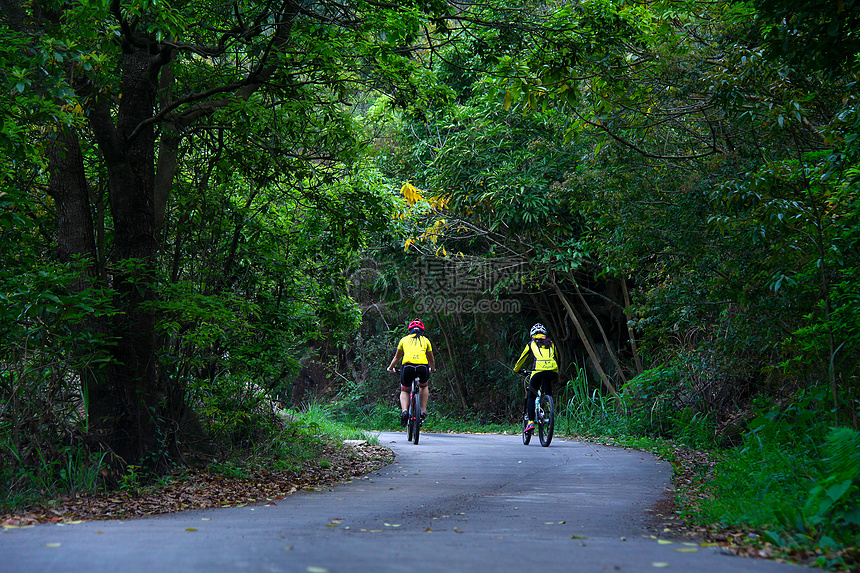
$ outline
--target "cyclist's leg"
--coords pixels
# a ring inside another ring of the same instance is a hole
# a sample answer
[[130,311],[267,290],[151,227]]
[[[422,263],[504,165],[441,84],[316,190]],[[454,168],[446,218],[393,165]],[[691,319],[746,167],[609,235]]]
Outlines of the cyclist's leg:
[[537,391],[540,386],[540,378],[539,373],[536,373],[531,376],[529,383],[529,390],[527,400],[527,409],[529,420],[534,421],[536,416],[535,411],[535,404]]
[[429,398],[429,387],[428,383],[429,379],[429,367],[422,365],[415,368],[416,369],[420,378],[419,389],[420,406],[423,414],[427,414],[427,409]]
[[535,388],[540,387],[543,394],[550,396],[552,396],[553,386],[558,377],[558,373],[554,371],[542,371],[535,374],[534,378],[538,378],[540,379],[535,381]]
[[401,367],[400,388],[400,399],[401,411],[404,412],[408,411],[411,386],[411,381],[415,375],[415,366],[405,364]]

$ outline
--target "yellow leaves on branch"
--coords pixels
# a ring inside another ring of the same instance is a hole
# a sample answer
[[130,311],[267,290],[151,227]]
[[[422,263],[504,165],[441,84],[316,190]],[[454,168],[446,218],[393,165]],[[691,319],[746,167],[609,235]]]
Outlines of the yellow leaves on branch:
[[442,194],[425,199],[421,190],[416,187],[409,182],[405,182],[400,191],[403,196],[409,205],[412,206],[421,201],[426,201],[432,209],[439,210],[443,210],[447,208],[450,199],[450,195]]
[[438,195],[430,199],[430,206],[434,209],[440,211],[445,210],[447,207],[450,199],[450,195]]
[[83,109],[81,104],[77,102],[73,104],[68,103],[63,105],[61,109],[65,112],[71,113],[78,116],[83,116]]
[[[404,251],[408,251],[411,245],[418,243],[420,241],[425,241],[429,240],[430,244],[436,245],[440,237],[444,236],[447,223],[445,219],[438,220],[424,231],[420,236],[407,238],[404,244]],[[441,251],[443,256],[447,256],[447,251],[440,245],[436,250],[437,257]]]
[[406,200],[409,205],[413,205],[418,202],[424,200],[420,190],[414,186],[410,182],[406,182],[401,188],[401,193]]
[[[434,211],[442,211],[446,209],[450,200],[450,195],[442,194],[425,199],[422,191],[416,187],[410,182],[405,182],[400,190],[401,194],[409,205],[413,206],[420,202],[426,202]],[[444,235],[444,229],[447,223],[445,219],[440,219],[424,231],[420,236],[407,238],[404,244],[404,251],[408,251],[410,247],[419,241],[428,240],[435,245],[439,237]],[[440,251],[444,257],[448,253],[441,247],[436,250],[437,257]],[[396,218],[405,218],[405,214],[397,214]]]

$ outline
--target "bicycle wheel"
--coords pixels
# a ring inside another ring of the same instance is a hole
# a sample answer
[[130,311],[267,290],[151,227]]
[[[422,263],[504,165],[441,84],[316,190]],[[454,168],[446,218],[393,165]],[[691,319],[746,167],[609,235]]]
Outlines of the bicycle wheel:
[[540,442],[543,447],[548,447],[552,440],[554,429],[554,408],[551,396],[543,395],[540,399],[542,412],[540,417],[537,421]]
[[419,441],[420,427],[421,423],[420,418],[421,413],[418,393],[412,396],[410,407],[410,416],[409,421],[412,425],[412,434],[411,439],[416,446]]
[[533,432],[531,431],[527,432],[525,429],[528,423],[527,415],[524,415],[522,422],[522,430],[523,428],[522,434],[523,444],[528,445],[530,441]]
[[407,435],[407,440],[412,441],[414,429],[413,403],[414,401],[413,396],[410,396],[410,402],[407,411],[408,414],[406,423]]

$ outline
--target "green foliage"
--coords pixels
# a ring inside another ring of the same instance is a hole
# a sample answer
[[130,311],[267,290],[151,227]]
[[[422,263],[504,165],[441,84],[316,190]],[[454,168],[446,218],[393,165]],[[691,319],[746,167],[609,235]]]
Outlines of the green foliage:
[[[821,448],[822,462],[821,471],[813,473],[811,479],[806,482],[810,485],[804,504],[784,507],[773,510],[780,526],[770,533],[770,538],[782,546],[793,548],[814,545],[830,552],[855,544],[860,533],[860,433],[850,428],[836,427],[830,429]],[[821,563],[819,565],[834,565],[838,563]]]
[[621,392],[630,413],[631,430],[635,433],[656,436],[668,436],[671,432],[671,418],[675,410],[675,393],[680,381],[680,377],[676,371],[664,368],[656,368],[644,372],[631,380],[622,388]]
[[38,461],[25,463],[20,458],[14,444],[0,441],[1,455],[5,458],[0,475],[0,483],[4,484],[4,494],[0,499],[0,507],[10,509],[30,503],[37,503],[49,498],[70,494],[95,494],[106,489],[109,484],[108,471],[110,466],[107,452],[93,452],[81,445],[72,446],[53,444],[47,444],[50,449],[27,452]]
[[364,427],[351,424],[349,419],[340,408],[333,404],[316,401],[307,404],[300,410],[287,410],[283,413],[295,424],[305,427],[308,432],[315,435],[324,435],[332,437],[339,441],[346,440],[371,440],[370,436],[359,428]]
[[854,1],[844,2],[836,11],[828,2],[820,0],[793,0],[789,1],[757,0],[752,3],[759,11],[767,25],[765,37],[768,46],[776,57],[785,58],[793,64],[811,70],[823,69],[833,74],[846,70],[856,69],[858,63],[856,56],[860,48],[855,32],[860,24],[860,6]]
[[215,473],[222,475],[225,477],[233,479],[248,479],[251,477],[247,470],[247,468],[230,460],[219,462],[210,463],[209,469]]
[[[860,499],[860,460],[859,456],[860,436],[856,430],[844,427],[828,427],[822,422],[822,410],[826,411],[828,399],[827,387],[797,394],[785,407],[766,411],[750,423],[742,447],[726,453],[715,469],[711,490],[712,496],[698,504],[694,519],[706,523],[716,522],[729,527],[745,527],[769,531],[769,540],[786,549],[820,547],[825,552],[836,554],[842,549],[855,543],[860,526],[857,522]],[[839,559],[831,563],[819,563],[825,566],[839,566]]]
[[561,392],[556,392],[557,416],[556,429],[564,429],[565,433],[594,436],[615,436],[628,434],[630,423],[629,401],[607,396],[598,388],[592,388],[586,372],[582,367],[576,367],[576,377],[569,380]]
[[79,328],[81,323],[92,318],[105,318],[114,315],[110,291],[90,288],[71,293],[69,287],[81,278],[76,268],[45,263],[39,271],[11,273],[11,269],[0,271],[0,344],[0,399],[6,405],[0,414],[0,461],[4,469],[0,478],[8,490],[32,490],[52,494],[62,491],[93,491],[102,484],[101,468],[112,460],[104,451],[93,450],[79,440],[88,427],[88,385],[100,376],[104,367],[109,364],[112,342],[108,337]]
[[190,389],[190,404],[201,412],[203,422],[207,435],[231,448],[244,449],[250,448],[258,441],[267,439],[278,426],[278,420],[273,412],[271,402],[266,390],[245,379],[229,375],[223,375],[214,381],[194,380]]

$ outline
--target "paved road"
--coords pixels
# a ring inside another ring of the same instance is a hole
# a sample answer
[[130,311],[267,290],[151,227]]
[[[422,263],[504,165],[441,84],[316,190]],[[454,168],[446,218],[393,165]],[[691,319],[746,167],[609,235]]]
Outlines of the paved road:
[[278,501],[278,505],[196,511],[136,520],[88,522],[77,525],[42,525],[29,529],[8,530],[0,534],[0,572],[106,572],[276,572],[280,573],[445,572],[651,572],[660,571],[801,573],[801,567],[722,554],[719,549],[684,545],[680,540],[667,545],[653,538],[653,517],[647,512],[669,493],[671,466],[644,453],[556,439],[549,448],[522,445],[520,436],[423,434],[419,446],[406,442],[404,433],[382,433],[379,440],[397,453],[395,463],[362,479],[316,492],[302,492]]

